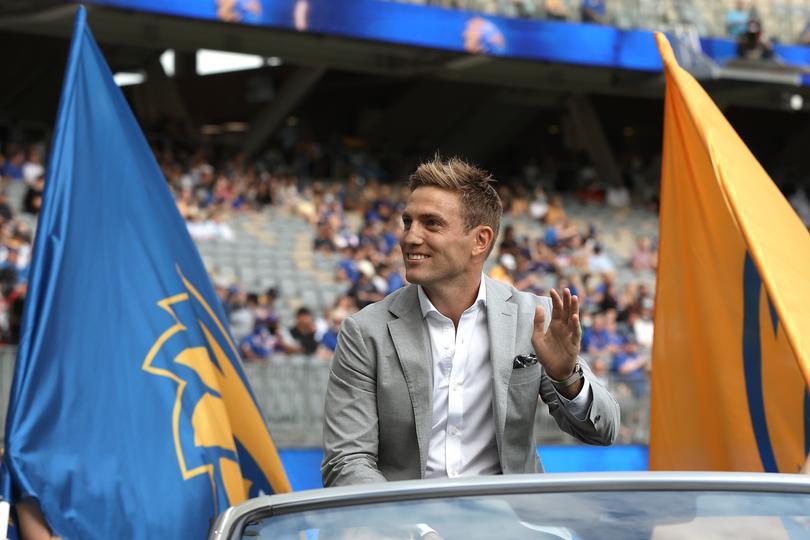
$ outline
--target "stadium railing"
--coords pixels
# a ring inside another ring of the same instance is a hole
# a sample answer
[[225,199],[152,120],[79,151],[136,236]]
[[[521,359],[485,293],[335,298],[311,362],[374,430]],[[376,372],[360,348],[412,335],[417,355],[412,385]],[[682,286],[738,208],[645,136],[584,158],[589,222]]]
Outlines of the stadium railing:
[[[245,369],[266,419],[276,445],[281,448],[317,448],[321,446],[324,397],[329,374],[329,364],[326,360],[302,356],[280,356],[266,362],[245,364]],[[629,378],[611,376],[606,378],[605,382],[617,398],[622,409],[622,424],[617,443],[625,444],[646,444],[648,440],[649,383],[647,377]],[[0,347],[0,421],[5,422],[17,348],[11,346]],[[576,440],[558,429],[545,407],[541,406],[536,418],[536,432],[538,444],[547,445],[579,444]]]

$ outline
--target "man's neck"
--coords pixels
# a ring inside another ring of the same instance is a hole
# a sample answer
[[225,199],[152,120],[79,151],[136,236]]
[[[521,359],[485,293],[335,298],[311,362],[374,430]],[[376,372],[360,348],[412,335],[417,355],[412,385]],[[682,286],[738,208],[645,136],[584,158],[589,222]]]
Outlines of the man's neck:
[[474,303],[478,295],[482,277],[479,272],[476,279],[467,280],[466,282],[440,287],[423,286],[423,289],[431,303],[440,313],[453,321],[457,329],[462,313]]

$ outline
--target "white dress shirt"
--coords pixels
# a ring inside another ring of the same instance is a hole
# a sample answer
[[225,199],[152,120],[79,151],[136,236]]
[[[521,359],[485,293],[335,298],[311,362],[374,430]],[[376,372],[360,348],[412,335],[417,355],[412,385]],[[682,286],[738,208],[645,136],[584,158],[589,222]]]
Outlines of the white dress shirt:
[[[492,404],[492,371],[486,309],[486,287],[482,276],[477,299],[461,316],[457,332],[451,319],[441,314],[430,301],[422,287],[418,285],[418,296],[423,317],[428,331],[432,357],[433,373],[432,428],[425,476],[429,478],[498,474],[501,470],[495,435],[495,425]],[[585,379],[582,390],[572,401],[560,395],[561,403],[578,418],[584,419],[591,402],[590,385]]]

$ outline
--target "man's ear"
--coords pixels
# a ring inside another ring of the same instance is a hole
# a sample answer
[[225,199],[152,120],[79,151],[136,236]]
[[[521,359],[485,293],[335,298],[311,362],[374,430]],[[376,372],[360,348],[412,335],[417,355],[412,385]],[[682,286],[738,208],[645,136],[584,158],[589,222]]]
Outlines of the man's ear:
[[494,236],[494,232],[491,227],[484,225],[477,226],[475,233],[475,241],[473,249],[473,254],[478,255],[483,253],[485,255],[487,254],[492,243],[495,241]]

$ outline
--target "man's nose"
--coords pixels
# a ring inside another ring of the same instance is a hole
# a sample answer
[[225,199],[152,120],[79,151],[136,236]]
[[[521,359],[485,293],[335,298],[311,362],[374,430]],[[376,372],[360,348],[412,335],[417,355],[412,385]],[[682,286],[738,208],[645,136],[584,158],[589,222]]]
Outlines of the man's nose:
[[413,224],[403,232],[401,243],[404,245],[419,245],[422,241],[422,236],[417,225]]

